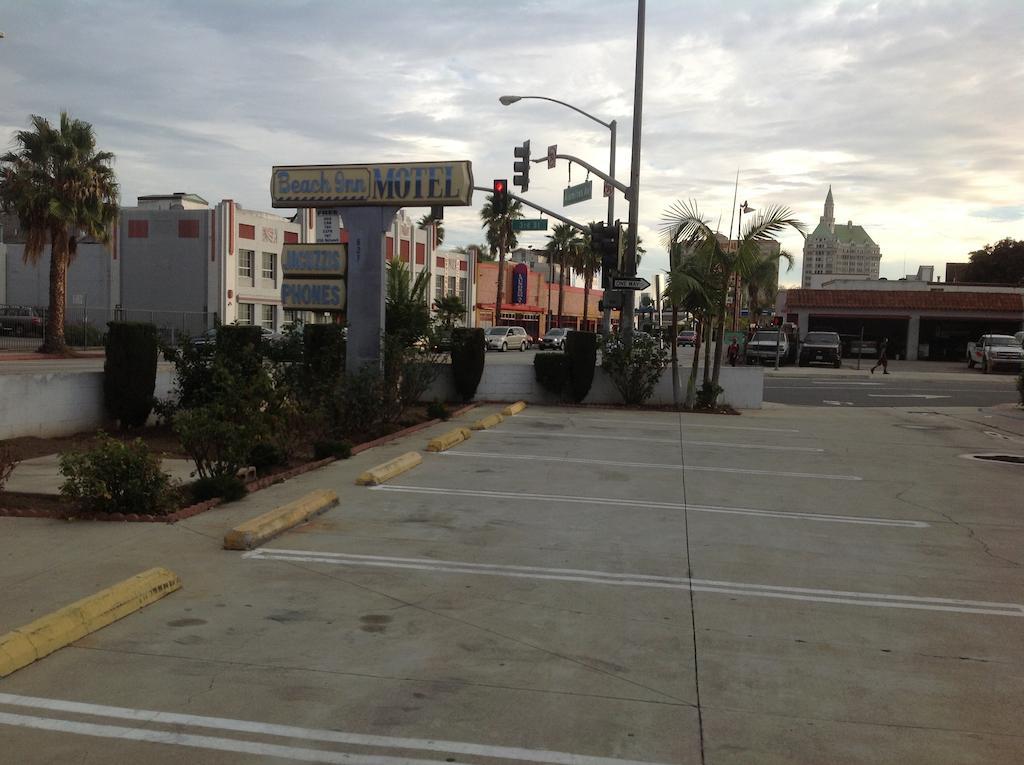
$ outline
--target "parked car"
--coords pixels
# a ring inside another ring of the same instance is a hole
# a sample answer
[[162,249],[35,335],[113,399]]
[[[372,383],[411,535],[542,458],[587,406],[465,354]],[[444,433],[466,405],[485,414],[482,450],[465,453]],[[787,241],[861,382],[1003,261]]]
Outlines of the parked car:
[[1018,344],[1024,346],[1024,331],[1015,333],[1014,338]]
[[25,306],[13,306],[9,305],[0,307],[0,334],[12,334],[16,336],[36,336],[40,337],[43,335],[45,320],[44,309]]
[[538,342],[540,349],[552,348],[558,350],[564,350],[565,346],[565,341],[569,330],[565,328],[552,328],[546,332],[544,336]]
[[500,326],[488,328],[485,333],[485,343],[488,350],[492,349],[506,351],[510,348],[518,348],[524,352],[531,346],[531,339],[522,326]]
[[972,368],[979,364],[984,373],[1005,369],[1009,371],[1020,372],[1024,366],[1024,350],[1014,336],[1007,335],[985,334],[977,341],[967,343],[967,367]]
[[795,325],[787,324],[782,327],[771,327],[758,330],[747,342],[745,350],[746,364],[773,364],[778,356],[780,364],[795,361],[798,343]]
[[677,335],[677,346],[682,347],[688,346],[695,347],[697,336],[695,330],[680,330]]
[[[217,328],[215,327],[207,330],[195,337],[191,338],[192,345],[197,346],[213,346],[216,342],[216,338]],[[282,338],[281,334],[261,326],[261,338],[263,342],[276,342]]]
[[809,332],[802,341],[799,353],[798,364],[802,367],[814,363],[827,363],[836,368],[841,368],[842,345],[839,335],[834,332]]

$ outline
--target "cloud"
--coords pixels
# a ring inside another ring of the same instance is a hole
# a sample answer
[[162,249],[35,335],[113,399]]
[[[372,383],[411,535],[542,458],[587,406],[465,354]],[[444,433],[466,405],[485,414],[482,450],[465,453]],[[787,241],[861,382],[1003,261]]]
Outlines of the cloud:
[[1024,205],[1011,205],[1009,206],[998,206],[975,210],[968,213],[973,217],[999,222],[1011,222],[1024,219]]

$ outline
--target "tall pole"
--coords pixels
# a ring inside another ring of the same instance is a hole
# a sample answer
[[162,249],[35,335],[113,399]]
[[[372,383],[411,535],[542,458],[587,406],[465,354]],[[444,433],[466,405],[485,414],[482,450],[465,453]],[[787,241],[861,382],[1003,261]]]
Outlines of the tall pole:
[[[737,328],[739,309],[739,274],[734,272],[733,279],[733,298],[732,325],[731,329],[735,332]],[[746,200],[738,209],[737,238],[737,251],[741,237],[742,224],[742,215],[747,204]]]
[[[625,270],[627,276],[635,276],[637,265],[636,256],[637,234],[639,207],[639,185],[642,121],[645,22],[645,0],[638,0],[638,13],[633,121],[631,157],[630,205]],[[631,350],[636,295],[635,291],[627,290],[624,294],[622,313],[623,326],[621,329],[626,349]]]
[[[609,175],[613,180],[615,177],[616,143],[617,121],[613,119],[608,126],[611,132],[610,151],[610,160]],[[603,313],[601,325],[601,334],[606,335],[610,334],[611,322],[611,308],[606,306]],[[614,188],[608,198],[607,225],[610,227],[614,225],[615,192]]]

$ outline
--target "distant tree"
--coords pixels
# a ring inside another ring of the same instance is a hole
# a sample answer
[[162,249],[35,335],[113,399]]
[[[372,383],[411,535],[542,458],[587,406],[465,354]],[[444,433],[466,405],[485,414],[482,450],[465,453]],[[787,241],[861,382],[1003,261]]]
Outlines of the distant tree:
[[582,240],[579,231],[568,224],[556,224],[549,236],[546,248],[549,254],[559,264],[559,293],[557,305],[557,319],[556,326],[562,326],[562,319],[564,303],[564,293],[566,269],[573,268],[577,262],[577,256],[581,248]]
[[489,244],[473,244],[469,245],[453,247],[453,251],[460,254],[466,255],[470,255],[470,250],[475,248],[478,252],[478,260],[481,262],[492,262],[496,259],[494,255],[490,250]]
[[450,294],[441,298],[435,299],[433,305],[438,317],[441,326],[447,330],[451,330],[454,326],[455,322],[462,319],[467,313],[467,308],[458,295]]
[[429,230],[433,228],[434,232],[434,246],[439,248],[445,239],[445,231],[443,225],[443,221],[436,219],[428,213],[421,217],[417,223],[419,229],[424,230]]
[[516,200],[509,200],[506,213],[497,213],[494,208],[494,195],[487,195],[487,199],[480,213],[482,223],[481,227],[485,229],[489,252],[493,255],[497,253],[499,257],[494,316],[494,325],[499,326],[504,286],[504,270],[506,253],[516,247],[517,238],[513,229],[512,221],[523,217],[522,203]]
[[17,148],[0,156],[0,209],[15,214],[25,234],[24,261],[37,264],[46,244],[50,244],[49,309],[41,352],[67,354],[64,329],[68,266],[75,257],[79,238],[85,234],[107,243],[118,209],[118,186],[112,166],[113,153],[98,150],[92,125],[61,112],[59,125],[53,125],[44,117],[32,115],[32,129],[17,132],[13,138]]
[[1024,284],[1024,240],[1019,241],[1011,238],[1006,238],[993,245],[987,245],[981,249],[970,253],[970,260],[965,273],[965,280],[971,282],[1015,284]]

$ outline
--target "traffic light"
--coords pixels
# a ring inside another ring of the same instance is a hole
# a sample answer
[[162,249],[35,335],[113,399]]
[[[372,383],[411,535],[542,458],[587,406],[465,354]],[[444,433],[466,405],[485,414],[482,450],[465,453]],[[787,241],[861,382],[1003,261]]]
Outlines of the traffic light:
[[591,224],[591,236],[592,248],[601,257],[602,283],[604,289],[608,289],[612,275],[618,272],[620,267],[620,254],[619,250],[620,230],[618,223],[613,226],[609,226],[604,223],[597,223]]
[[529,185],[530,161],[530,141],[526,140],[522,145],[514,148],[514,155],[517,160],[513,166],[514,171],[513,184],[519,187],[523,193],[527,192]]
[[492,207],[494,214],[499,215],[507,214],[509,206],[509,201],[507,183],[507,179],[495,179],[493,182]]

